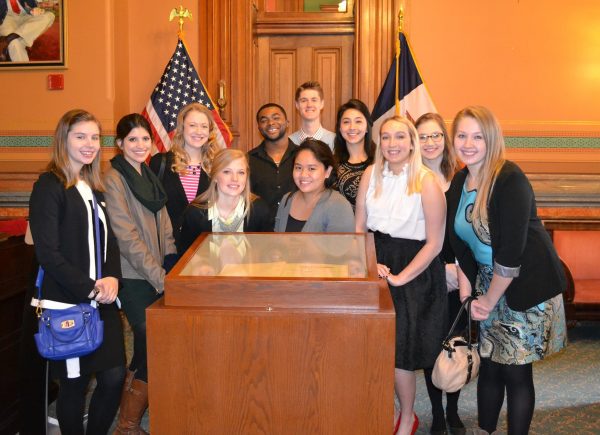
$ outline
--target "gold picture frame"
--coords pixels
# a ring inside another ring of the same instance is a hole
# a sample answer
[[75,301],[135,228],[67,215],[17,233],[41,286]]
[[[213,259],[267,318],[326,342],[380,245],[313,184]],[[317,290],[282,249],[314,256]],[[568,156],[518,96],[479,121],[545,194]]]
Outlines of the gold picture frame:
[[[13,2],[0,1],[0,43],[0,70],[58,69],[67,69],[67,41],[66,0],[17,0],[13,9]],[[21,44],[20,59],[11,61],[8,47],[5,43],[7,36],[12,44],[13,39],[20,39]],[[30,32],[26,37],[18,36],[20,29],[23,33]],[[42,32],[36,36],[36,32]],[[27,30],[23,29],[28,26]]]

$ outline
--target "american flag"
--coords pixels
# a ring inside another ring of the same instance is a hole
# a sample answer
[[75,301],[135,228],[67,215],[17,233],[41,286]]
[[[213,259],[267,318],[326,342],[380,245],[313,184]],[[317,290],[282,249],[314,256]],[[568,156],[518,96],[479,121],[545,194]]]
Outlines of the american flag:
[[156,149],[152,153],[168,151],[171,147],[171,140],[174,134],[177,120],[177,116],[181,108],[193,102],[197,102],[204,105],[211,111],[218,128],[216,133],[218,143],[224,148],[230,146],[232,139],[232,134],[220,116],[213,102],[197,72],[193,64],[183,41],[179,39],[174,53],[169,61],[142,114],[149,122],[153,131]]

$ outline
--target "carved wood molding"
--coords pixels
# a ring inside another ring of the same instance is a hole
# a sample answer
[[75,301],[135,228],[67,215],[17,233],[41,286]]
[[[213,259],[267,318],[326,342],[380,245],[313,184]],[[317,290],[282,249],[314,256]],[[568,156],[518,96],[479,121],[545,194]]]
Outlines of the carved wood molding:
[[275,35],[279,34],[283,35],[300,34],[354,34],[354,22],[346,22],[334,21],[330,22],[318,21],[270,21],[266,22],[257,22],[255,26],[255,35]]

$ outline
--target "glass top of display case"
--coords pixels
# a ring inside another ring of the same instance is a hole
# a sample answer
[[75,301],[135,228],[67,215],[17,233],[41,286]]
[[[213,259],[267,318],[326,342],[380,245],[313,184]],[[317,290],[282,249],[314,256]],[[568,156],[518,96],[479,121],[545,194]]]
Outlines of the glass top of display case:
[[353,279],[368,278],[365,234],[321,233],[210,233],[204,235],[190,248],[193,252],[179,273],[179,276],[288,278],[318,278]]

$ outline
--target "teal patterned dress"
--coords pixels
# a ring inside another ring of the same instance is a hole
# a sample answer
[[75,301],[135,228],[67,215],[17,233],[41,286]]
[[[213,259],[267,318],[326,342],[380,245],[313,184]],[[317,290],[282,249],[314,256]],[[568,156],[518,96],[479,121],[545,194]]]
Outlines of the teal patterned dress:
[[[486,320],[480,322],[479,351],[481,356],[502,364],[528,364],[542,359],[546,356],[559,351],[566,346],[566,328],[562,294],[560,294],[525,311],[514,311],[508,305],[504,294],[500,299]],[[464,185],[455,221],[455,232],[470,248],[478,264],[478,273],[475,286],[475,294],[480,295],[487,293],[493,274],[493,265],[491,243],[489,229],[484,226],[474,226],[471,217],[477,191],[467,191]]]

